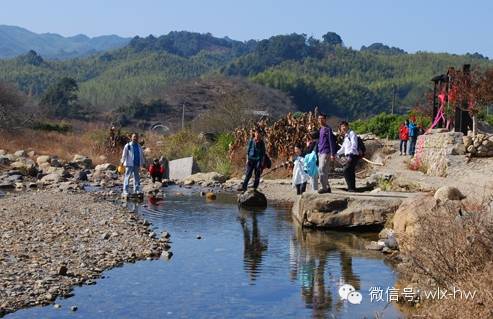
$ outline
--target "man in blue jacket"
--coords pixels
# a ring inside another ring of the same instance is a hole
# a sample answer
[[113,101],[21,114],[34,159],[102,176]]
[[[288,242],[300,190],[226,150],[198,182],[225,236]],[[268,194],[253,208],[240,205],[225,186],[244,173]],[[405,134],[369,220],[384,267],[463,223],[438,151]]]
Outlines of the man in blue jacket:
[[328,180],[331,164],[334,160],[337,151],[335,137],[331,128],[327,124],[326,115],[320,114],[318,117],[318,121],[320,125],[319,139],[318,143],[319,163],[319,176],[322,188],[317,192],[320,194],[327,193],[331,193],[330,185]]
[[246,171],[245,178],[243,182],[241,190],[246,191],[250,180],[254,171],[255,174],[254,182],[253,186],[255,190],[258,188],[262,171],[263,160],[266,153],[265,144],[262,138],[261,133],[259,129],[254,129],[254,137],[249,140],[247,148]]
[[408,154],[412,156],[414,156],[415,152],[415,148],[418,134],[418,130],[416,125],[412,119],[409,121],[408,128],[408,134],[410,142],[409,146],[409,150]]

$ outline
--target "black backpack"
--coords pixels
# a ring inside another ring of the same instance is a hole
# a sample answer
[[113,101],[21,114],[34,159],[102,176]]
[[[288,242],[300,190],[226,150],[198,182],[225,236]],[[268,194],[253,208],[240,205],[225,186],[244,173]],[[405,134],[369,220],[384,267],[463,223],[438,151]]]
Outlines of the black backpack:
[[364,156],[366,152],[366,148],[364,142],[360,136],[357,136],[357,140],[359,156],[362,157],[360,158],[365,157]]

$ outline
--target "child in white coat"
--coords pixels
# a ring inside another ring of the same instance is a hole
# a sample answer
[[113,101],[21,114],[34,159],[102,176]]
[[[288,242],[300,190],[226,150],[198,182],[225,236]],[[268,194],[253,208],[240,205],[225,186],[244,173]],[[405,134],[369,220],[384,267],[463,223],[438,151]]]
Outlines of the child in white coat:
[[293,158],[294,165],[293,170],[292,186],[296,188],[297,194],[300,195],[304,193],[306,189],[306,185],[309,178],[308,174],[304,170],[304,159],[302,156],[302,148],[300,145],[296,145],[294,151],[295,149],[295,155]]

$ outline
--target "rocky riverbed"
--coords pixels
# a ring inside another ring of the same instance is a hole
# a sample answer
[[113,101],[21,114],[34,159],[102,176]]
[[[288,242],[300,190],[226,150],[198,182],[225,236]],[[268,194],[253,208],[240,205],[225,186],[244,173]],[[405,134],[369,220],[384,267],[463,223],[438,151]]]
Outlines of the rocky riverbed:
[[27,306],[50,304],[59,296],[70,297],[73,285],[93,284],[104,270],[141,259],[158,258],[164,251],[169,249],[169,234],[163,233],[160,239],[149,228],[149,223],[123,208],[90,194],[57,192],[47,190],[8,194],[0,199],[0,316]]

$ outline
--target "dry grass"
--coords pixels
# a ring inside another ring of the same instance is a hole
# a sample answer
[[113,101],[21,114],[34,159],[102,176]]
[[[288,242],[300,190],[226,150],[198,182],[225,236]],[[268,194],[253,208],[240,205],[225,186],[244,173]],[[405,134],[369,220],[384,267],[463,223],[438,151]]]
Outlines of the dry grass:
[[479,205],[469,206],[465,204],[449,203],[419,216],[419,235],[402,239],[404,244],[412,249],[407,252],[411,264],[408,268],[408,276],[418,281],[420,289],[434,290],[438,287],[451,291],[454,287],[463,291],[478,292],[473,300],[455,299],[451,298],[432,302],[424,301],[425,307],[420,308],[419,314],[427,318],[493,318],[493,210],[487,203],[490,199]]
[[[105,137],[105,131],[98,129],[93,129],[82,132],[75,132],[65,133],[25,130],[8,133],[3,131],[0,135],[0,148],[12,152],[19,150],[33,150],[40,155],[54,155],[66,160],[71,160],[75,154],[80,154],[89,156],[96,165],[102,162],[110,162],[117,163],[119,160],[119,152],[108,152],[103,146],[102,142]],[[100,155],[104,155],[107,159],[100,159]]]

